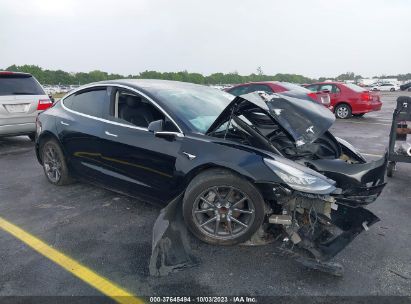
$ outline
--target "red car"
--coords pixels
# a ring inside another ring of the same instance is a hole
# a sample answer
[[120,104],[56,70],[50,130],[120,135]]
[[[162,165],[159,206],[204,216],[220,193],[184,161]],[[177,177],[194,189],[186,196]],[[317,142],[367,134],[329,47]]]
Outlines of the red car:
[[326,92],[330,94],[331,102],[329,109],[334,112],[337,118],[345,119],[351,117],[351,115],[356,116],[362,116],[366,113],[373,111],[378,111],[381,109],[382,105],[379,94],[353,84],[337,82],[322,82],[304,86],[312,92]]
[[259,91],[263,91],[269,93],[279,93],[284,94],[291,97],[296,97],[296,98],[312,100],[322,104],[328,107],[330,104],[330,98],[329,94],[321,91],[317,92],[313,92],[301,86],[294,84],[285,82],[271,81],[267,81],[263,82],[253,82],[241,84],[232,87],[225,90],[228,92],[236,96],[238,96],[253,92]]

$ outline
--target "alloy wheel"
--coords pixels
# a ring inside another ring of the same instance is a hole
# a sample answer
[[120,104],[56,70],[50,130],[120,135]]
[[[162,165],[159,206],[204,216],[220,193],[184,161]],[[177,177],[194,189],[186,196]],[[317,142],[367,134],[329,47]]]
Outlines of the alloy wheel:
[[337,111],[337,115],[338,117],[343,119],[348,117],[349,113],[349,109],[345,106],[342,106],[338,107]]
[[227,186],[216,187],[215,186],[207,189],[198,196],[193,205],[192,214],[195,224],[200,231],[209,236],[216,239],[233,239],[246,232],[253,223],[255,216],[255,208],[253,203],[245,193],[235,187]]
[[59,182],[62,172],[61,173],[62,167],[62,163],[59,157],[57,152],[53,146],[49,145],[44,148],[43,156],[43,160],[45,171],[49,180],[55,183]]

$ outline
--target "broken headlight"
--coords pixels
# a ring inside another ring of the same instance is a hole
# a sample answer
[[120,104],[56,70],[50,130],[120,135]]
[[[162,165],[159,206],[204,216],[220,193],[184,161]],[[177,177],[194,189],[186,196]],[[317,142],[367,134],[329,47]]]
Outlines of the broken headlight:
[[[319,174],[312,170],[308,168],[303,167],[304,171],[283,163],[272,159],[265,158],[264,161],[267,166],[276,174],[280,177],[281,180],[291,188],[298,191],[310,193],[321,194],[330,193],[336,189],[333,184],[324,179],[319,177]],[[305,171],[313,171],[313,174],[306,172]]]

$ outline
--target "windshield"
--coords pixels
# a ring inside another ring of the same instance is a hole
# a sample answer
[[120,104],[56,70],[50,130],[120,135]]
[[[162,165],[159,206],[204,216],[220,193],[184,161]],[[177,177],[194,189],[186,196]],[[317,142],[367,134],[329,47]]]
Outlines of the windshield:
[[28,76],[24,75],[25,76],[17,75],[8,74],[4,75],[0,75],[0,96],[11,95],[45,95],[44,91],[40,85],[32,76]]
[[216,119],[235,97],[235,96],[220,90],[203,86],[188,85],[184,87],[174,88],[172,86],[162,88],[152,93],[158,98],[164,100],[170,110],[175,114],[188,126],[195,132],[205,133]]
[[354,84],[348,83],[344,84],[349,88],[356,92],[362,92],[367,91],[367,90],[361,87]]

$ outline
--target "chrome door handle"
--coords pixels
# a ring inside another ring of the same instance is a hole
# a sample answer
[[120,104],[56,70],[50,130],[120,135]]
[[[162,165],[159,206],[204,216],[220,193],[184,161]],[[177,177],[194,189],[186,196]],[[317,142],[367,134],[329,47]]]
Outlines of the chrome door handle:
[[118,135],[111,133],[107,131],[105,131],[105,134],[109,136],[116,137],[118,137]]
[[63,121],[60,121],[61,124],[67,126],[71,125]]

